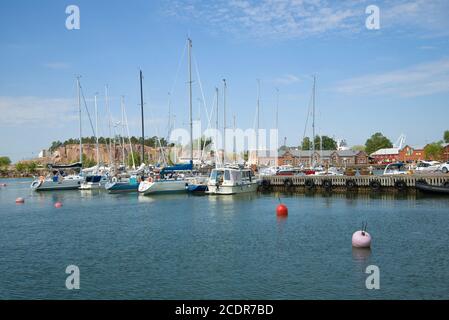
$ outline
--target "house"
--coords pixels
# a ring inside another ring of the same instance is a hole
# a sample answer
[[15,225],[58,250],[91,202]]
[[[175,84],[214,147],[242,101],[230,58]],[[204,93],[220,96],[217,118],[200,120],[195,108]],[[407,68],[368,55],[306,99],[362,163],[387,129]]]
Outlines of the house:
[[404,162],[416,162],[420,161],[425,160],[425,155],[424,150],[425,146],[416,146],[412,147],[412,146],[407,145],[399,151],[399,155],[398,160]]
[[399,153],[400,149],[398,148],[383,148],[371,153],[370,157],[373,158],[376,163],[390,163],[399,161]]
[[355,151],[351,149],[345,150],[318,150],[313,152],[310,150],[305,150],[289,149],[279,156],[279,165],[287,165],[298,166],[303,165],[307,167],[311,167],[311,162],[321,164],[325,166],[344,166],[362,164],[368,164],[368,157],[366,153],[362,151]]
[[443,152],[442,159],[445,161],[449,161],[449,143],[445,143],[441,146],[443,147]]

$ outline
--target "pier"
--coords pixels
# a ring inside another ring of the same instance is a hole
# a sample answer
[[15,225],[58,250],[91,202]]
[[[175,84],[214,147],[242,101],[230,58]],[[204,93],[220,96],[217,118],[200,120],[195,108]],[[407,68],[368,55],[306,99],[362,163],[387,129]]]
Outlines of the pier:
[[312,175],[300,176],[265,176],[261,177],[260,191],[296,191],[307,190],[311,191],[315,190],[332,191],[356,191],[360,189],[375,191],[379,191],[383,189],[390,190],[404,191],[409,190],[415,190],[416,182],[425,182],[431,185],[441,186],[449,184],[449,174],[414,174],[410,175],[370,175],[348,176],[316,176]]

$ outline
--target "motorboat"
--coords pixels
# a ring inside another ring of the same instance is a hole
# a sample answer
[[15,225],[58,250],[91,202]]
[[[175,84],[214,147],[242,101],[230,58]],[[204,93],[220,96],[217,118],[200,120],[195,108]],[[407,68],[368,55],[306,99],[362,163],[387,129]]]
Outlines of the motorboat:
[[109,182],[109,178],[108,175],[101,175],[95,174],[97,175],[89,175],[85,177],[85,179],[78,189],[82,190],[88,190],[101,189]]
[[257,191],[258,186],[258,182],[253,174],[252,170],[247,168],[233,167],[225,167],[223,168],[216,168],[212,170],[210,176],[208,184],[208,189],[207,193],[212,194],[218,194],[227,195]]
[[387,165],[384,170],[383,175],[400,175],[409,174],[409,172],[406,168],[404,164],[405,163],[399,162],[395,163],[392,163]]
[[448,194],[449,196],[449,182],[447,182],[440,186],[433,185],[429,185],[426,181],[421,182],[417,181],[415,187],[420,191],[425,193],[444,194]]
[[417,165],[415,171],[420,172],[434,172],[439,170],[441,165],[441,163],[437,161],[420,161]]

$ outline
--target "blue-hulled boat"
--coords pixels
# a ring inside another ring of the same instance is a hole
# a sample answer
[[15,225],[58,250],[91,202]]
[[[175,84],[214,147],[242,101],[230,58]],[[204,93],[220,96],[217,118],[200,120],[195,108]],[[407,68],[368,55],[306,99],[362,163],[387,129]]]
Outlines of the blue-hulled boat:
[[190,184],[186,187],[188,192],[195,193],[204,193],[208,190],[207,185],[203,184]]
[[109,193],[119,193],[132,192],[136,192],[138,191],[139,183],[137,179],[137,177],[130,177],[129,179],[125,180],[117,180],[106,183],[105,188]]

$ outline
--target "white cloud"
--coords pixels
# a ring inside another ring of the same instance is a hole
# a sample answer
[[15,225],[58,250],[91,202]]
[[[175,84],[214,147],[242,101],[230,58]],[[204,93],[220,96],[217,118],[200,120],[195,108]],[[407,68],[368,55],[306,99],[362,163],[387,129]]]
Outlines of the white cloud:
[[289,85],[297,82],[300,81],[300,78],[294,75],[290,74],[287,74],[283,75],[274,79],[273,81],[275,84],[284,85]]
[[406,68],[383,73],[367,75],[350,79],[343,81],[336,86],[335,91],[346,94],[353,94],[362,95],[366,94],[373,95],[386,95],[391,94],[406,97],[411,97],[435,94],[445,92],[449,92],[449,59],[443,59],[415,65]]
[[59,126],[72,121],[77,117],[76,113],[75,102],[73,99],[59,98],[47,98],[28,96],[19,97],[5,96],[0,96],[0,126],[14,126],[23,125],[40,126],[44,127],[50,125],[55,126]]
[[[337,1],[327,0],[260,0],[256,1],[244,0],[218,0],[207,2],[196,0],[176,0],[170,2],[167,12],[178,19],[189,19],[197,23],[207,24],[208,28],[211,32],[222,31],[231,33],[238,38],[248,36],[260,39],[278,39],[301,38],[336,33],[357,33],[365,30],[365,21],[367,17],[365,9],[372,2],[365,0],[341,0]],[[380,9],[381,29],[391,33],[399,32],[416,33],[422,31],[432,36],[449,34],[449,20],[446,15],[449,10],[449,0],[396,0],[394,1],[379,1],[375,3]]]

